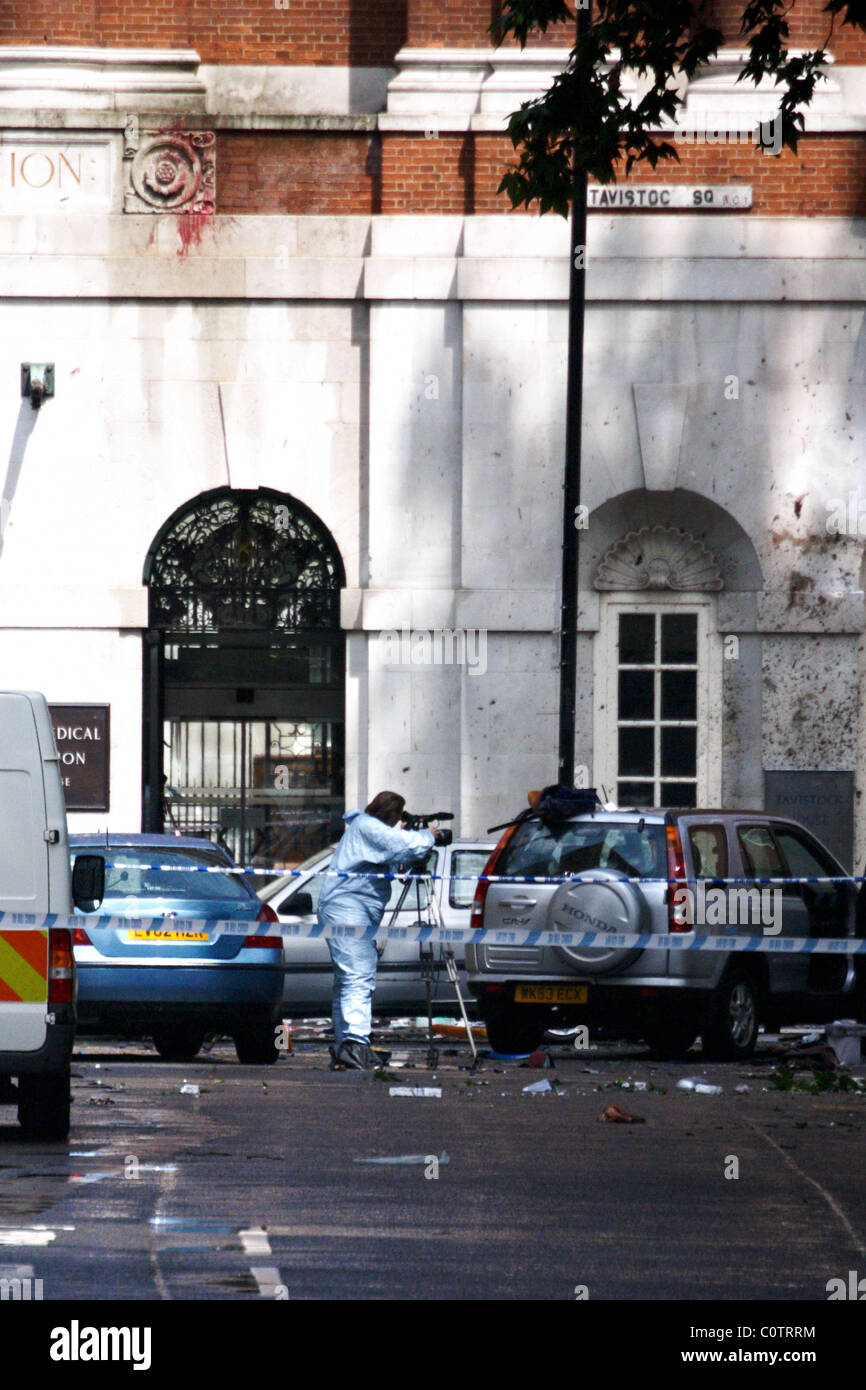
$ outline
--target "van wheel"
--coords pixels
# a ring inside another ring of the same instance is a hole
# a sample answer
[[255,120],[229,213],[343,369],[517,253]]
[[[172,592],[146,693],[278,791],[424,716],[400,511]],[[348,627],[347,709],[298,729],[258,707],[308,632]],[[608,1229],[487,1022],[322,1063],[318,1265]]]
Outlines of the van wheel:
[[269,1021],[267,1024],[253,1025],[238,1030],[234,1035],[235,1047],[239,1063],[246,1065],[270,1065],[276,1062],[281,1053],[277,1045],[278,1026]]
[[491,1049],[495,1052],[507,1054],[526,1053],[534,1051],[542,1040],[547,1016],[544,1011],[538,1011],[532,1007],[494,1005],[487,1001],[481,1001],[478,1006],[481,1017],[485,1025]]
[[653,1056],[660,1060],[677,1060],[687,1053],[697,1037],[697,1028],[684,1022],[673,1020],[647,1026],[644,1036]]
[[67,1138],[70,1126],[71,1086],[70,1073],[59,1076],[21,1076],[18,1082],[18,1118],[26,1140],[61,1141]]
[[758,990],[754,980],[746,971],[735,969],[726,975],[713,997],[708,1021],[702,1033],[703,1052],[707,1058],[719,1061],[736,1061],[748,1059],[754,1051],[758,1035],[759,1019],[759,1001]]
[[192,1060],[198,1053],[204,1040],[205,1032],[198,1027],[181,1025],[171,1026],[167,1025],[153,1030],[152,1039],[159,1056],[165,1060],[183,1062]]

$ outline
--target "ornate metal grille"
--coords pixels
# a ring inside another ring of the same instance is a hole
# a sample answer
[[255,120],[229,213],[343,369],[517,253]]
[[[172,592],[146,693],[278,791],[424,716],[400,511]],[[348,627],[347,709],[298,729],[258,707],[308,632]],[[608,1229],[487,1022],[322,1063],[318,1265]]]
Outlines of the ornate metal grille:
[[343,581],[342,565],[332,538],[314,514],[296,500],[264,489],[254,492],[224,490],[198,500],[171,521],[151,552],[145,576],[151,595],[151,626],[175,633],[204,633],[245,630],[294,631],[339,627],[339,591]]

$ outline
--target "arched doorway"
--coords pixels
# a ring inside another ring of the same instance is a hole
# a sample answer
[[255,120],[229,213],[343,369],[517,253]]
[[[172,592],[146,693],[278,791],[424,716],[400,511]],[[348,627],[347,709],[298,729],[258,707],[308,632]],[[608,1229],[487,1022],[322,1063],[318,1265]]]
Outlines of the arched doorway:
[[344,795],[344,691],[345,639],[339,624],[339,593],[346,579],[334,538],[317,516],[295,498],[267,490],[220,489],[203,494],[179,509],[160,530],[148,554],[144,574],[150,597],[149,627],[145,639],[143,825],[146,830],[202,835],[224,844],[238,863],[290,867],[331,841],[339,821]]

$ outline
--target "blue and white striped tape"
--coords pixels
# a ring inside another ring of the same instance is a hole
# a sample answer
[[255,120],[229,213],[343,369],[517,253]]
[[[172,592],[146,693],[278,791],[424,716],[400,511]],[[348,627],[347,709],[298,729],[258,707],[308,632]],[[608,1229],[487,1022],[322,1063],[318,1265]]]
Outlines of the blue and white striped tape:
[[[171,863],[164,864],[116,863],[106,861],[106,869],[135,869],[145,871],[154,871],[258,876],[311,878],[318,877],[345,879],[366,878],[390,881],[407,879],[407,872],[337,871],[326,869],[275,869],[233,866],[207,866]],[[756,886],[782,886],[796,884],[842,883],[866,883],[866,876],[841,875],[816,877],[679,877],[675,878],[642,876],[633,880],[637,884],[663,884],[674,886],[703,883],[709,888],[729,884]],[[425,872],[413,876],[427,878],[435,881],[504,883],[549,885],[573,881],[576,874],[554,876],[438,874]],[[583,882],[608,882],[609,879],[590,880],[584,877]]]
[[573,931],[429,926],[425,925],[361,927],[313,923],[269,923],[228,919],[190,919],[85,915],[68,918],[53,914],[38,915],[0,912],[0,932],[18,928],[106,928],[121,932],[139,931],[170,932],[174,938],[205,931],[212,935],[230,935],[324,939],[332,937],[416,943],[441,943],[453,946],[504,944],[515,946],[555,946],[692,951],[866,955],[866,938],[790,937],[759,935],[724,935],[695,932],[669,933],[628,933],[597,931]]

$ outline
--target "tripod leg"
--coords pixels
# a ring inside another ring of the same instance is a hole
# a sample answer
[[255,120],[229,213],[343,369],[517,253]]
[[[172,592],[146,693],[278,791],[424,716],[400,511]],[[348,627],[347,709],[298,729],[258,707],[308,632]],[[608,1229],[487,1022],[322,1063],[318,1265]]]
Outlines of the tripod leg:
[[473,1070],[478,1064],[479,1058],[476,1043],[468,1017],[463,997],[460,988],[459,979],[453,952],[446,948],[444,954],[448,977],[454,988],[467,1034],[473,1058]]
[[438,1066],[439,1056],[439,1050],[434,1044],[432,1005],[432,995],[433,973],[431,960],[431,966],[426,975],[426,999],[427,1007],[428,1039],[427,1060],[429,1068],[434,1069]]

